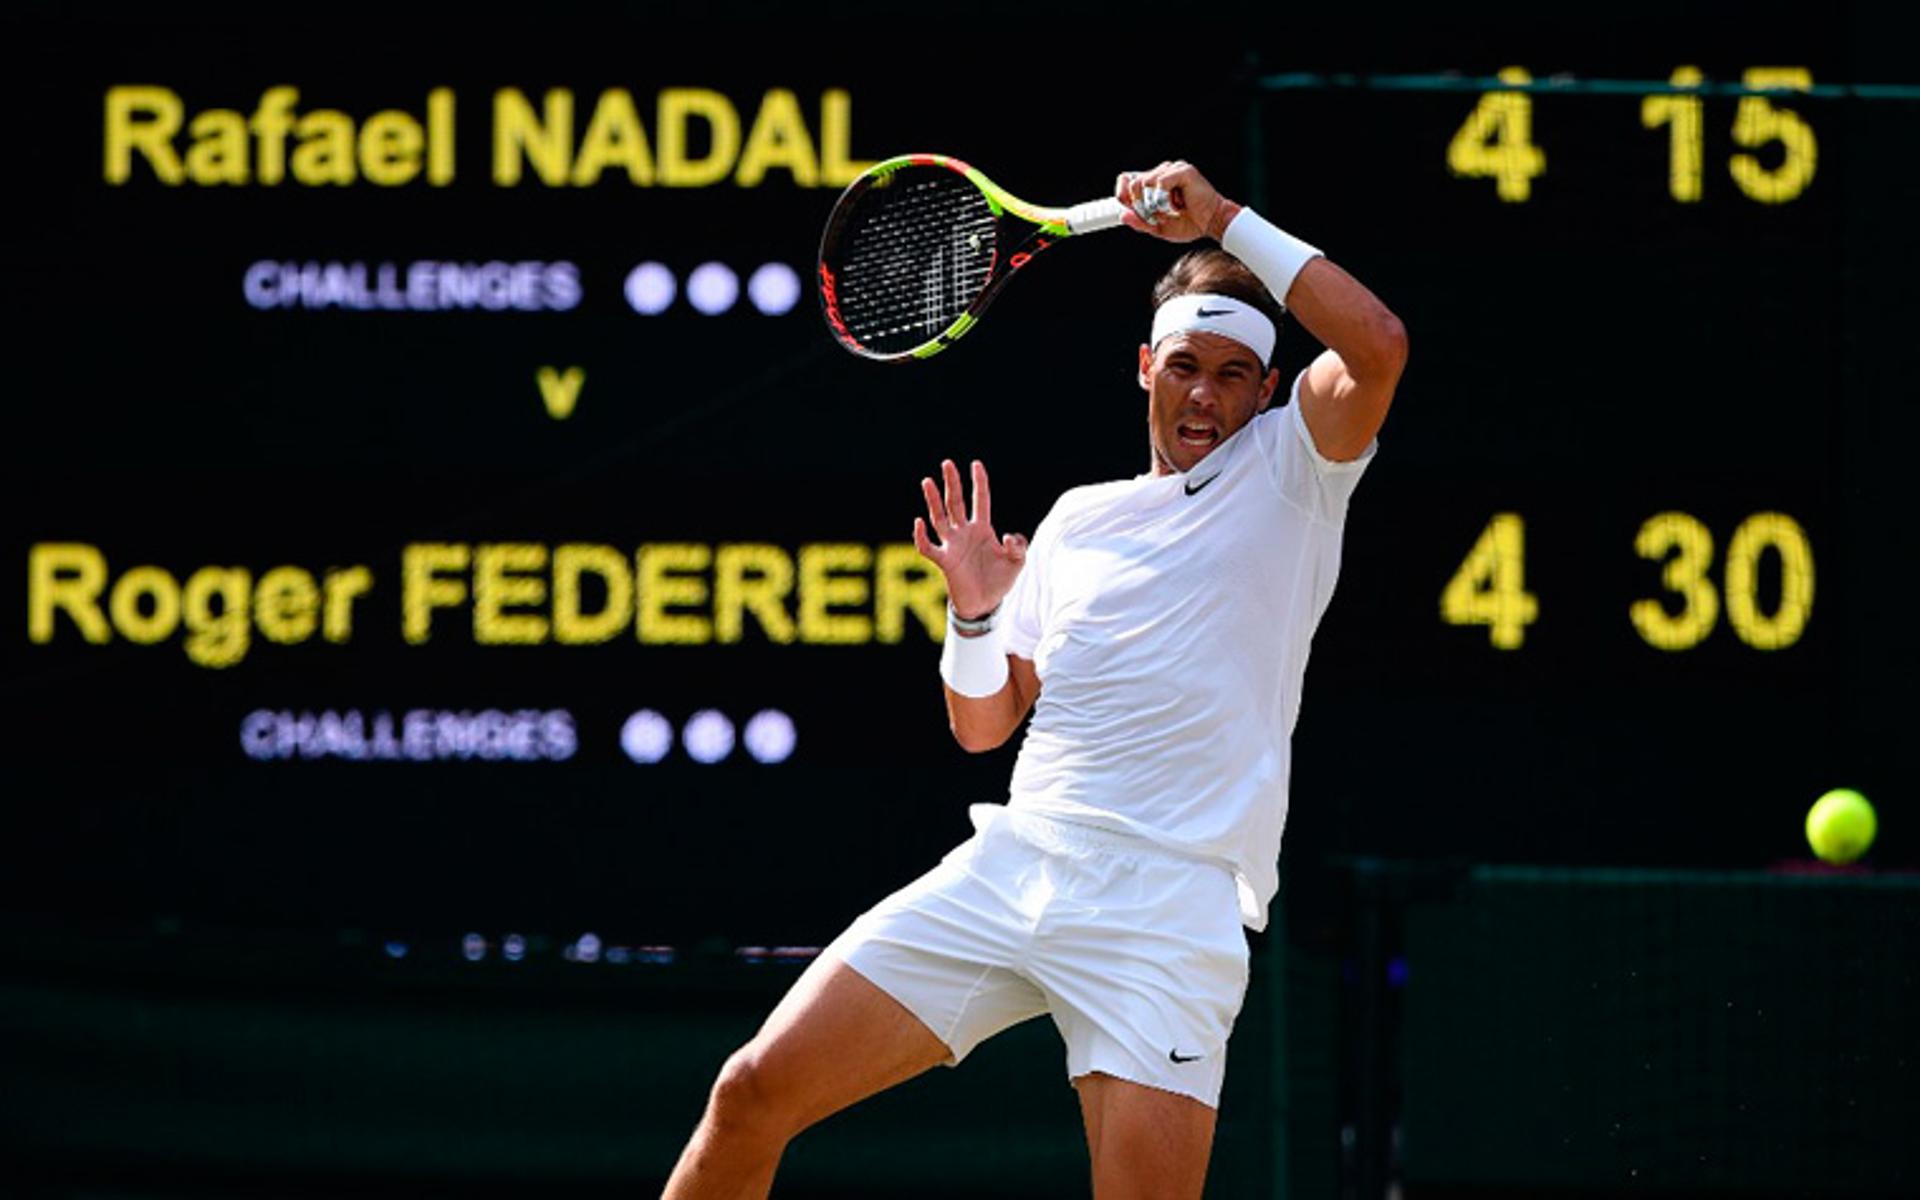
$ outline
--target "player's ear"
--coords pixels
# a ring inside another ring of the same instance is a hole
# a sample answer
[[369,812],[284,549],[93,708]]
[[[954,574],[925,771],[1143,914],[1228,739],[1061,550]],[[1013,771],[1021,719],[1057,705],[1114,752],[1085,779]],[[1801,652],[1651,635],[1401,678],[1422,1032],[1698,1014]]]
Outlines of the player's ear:
[[1269,370],[1261,386],[1256,411],[1263,412],[1267,410],[1277,389],[1280,378],[1279,370],[1275,368]]
[[1143,390],[1151,390],[1150,371],[1153,359],[1153,352],[1150,346],[1143,344],[1139,347],[1138,358],[1137,380]]

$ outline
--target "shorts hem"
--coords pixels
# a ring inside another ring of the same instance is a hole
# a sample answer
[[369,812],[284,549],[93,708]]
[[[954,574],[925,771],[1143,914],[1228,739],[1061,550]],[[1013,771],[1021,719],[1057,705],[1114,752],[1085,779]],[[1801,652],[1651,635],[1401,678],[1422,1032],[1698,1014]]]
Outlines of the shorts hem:
[[[958,1066],[968,1051],[957,1051],[949,1036],[943,1036],[926,1014],[918,1009],[906,998],[899,994],[873,972],[863,968],[853,960],[849,948],[830,946],[826,952],[897,1003],[926,1029],[947,1051],[947,1060],[939,1065],[950,1068]],[[861,943],[850,949],[856,951],[868,943]]]
[[1217,1113],[1219,1109],[1220,1085],[1216,1084],[1211,1090],[1193,1086],[1184,1087],[1172,1085],[1163,1078],[1150,1079],[1138,1077],[1145,1072],[1128,1072],[1105,1066],[1094,1066],[1076,1072],[1069,1068],[1068,1077],[1070,1087],[1089,1075],[1102,1074],[1129,1083],[1197,1101]]

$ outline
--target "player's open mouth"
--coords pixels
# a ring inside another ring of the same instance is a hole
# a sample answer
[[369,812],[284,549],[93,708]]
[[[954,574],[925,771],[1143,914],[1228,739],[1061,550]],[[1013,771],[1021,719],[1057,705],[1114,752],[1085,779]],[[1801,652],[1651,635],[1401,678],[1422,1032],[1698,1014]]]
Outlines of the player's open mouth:
[[1199,448],[1203,447],[1210,448],[1220,440],[1218,430],[1210,426],[1181,424],[1176,427],[1177,437],[1183,445]]

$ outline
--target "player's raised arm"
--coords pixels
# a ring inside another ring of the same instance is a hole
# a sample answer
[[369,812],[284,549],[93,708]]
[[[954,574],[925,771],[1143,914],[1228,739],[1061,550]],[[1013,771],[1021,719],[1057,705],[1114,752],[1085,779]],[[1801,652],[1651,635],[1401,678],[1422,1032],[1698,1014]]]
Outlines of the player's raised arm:
[[976,752],[997,748],[1016,730],[1037,697],[1039,684],[1032,662],[1005,652],[999,609],[1025,562],[1028,541],[1020,534],[996,535],[991,524],[991,496],[984,464],[972,463],[973,509],[969,516],[958,467],[950,459],[942,464],[942,487],[925,477],[921,485],[929,516],[914,519],[915,547],[944,572],[949,597],[947,633],[940,665],[951,729],[963,748]]
[[1300,387],[1301,412],[1321,454],[1338,462],[1363,455],[1384,421],[1407,358],[1407,334],[1401,322],[1371,291],[1311,246],[1275,227],[1258,214],[1220,195],[1198,170],[1186,162],[1167,162],[1147,172],[1122,174],[1116,182],[1116,199],[1131,207],[1152,187],[1167,191],[1172,208],[1150,225],[1129,208],[1121,220],[1131,228],[1177,243],[1210,236],[1254,271],[1291,314],[1329,349],[1311,364]]
[[1365,452],[1384,422],[1407,359],[1407,335],[1399,319],[1362,284],[1323,256],[1306,263],[1291,287],[1286,305],[1300,323],[1329,349],[1312,361],[1299,389],[1302,415],[1322,454],[1335,461],[1353,460]]

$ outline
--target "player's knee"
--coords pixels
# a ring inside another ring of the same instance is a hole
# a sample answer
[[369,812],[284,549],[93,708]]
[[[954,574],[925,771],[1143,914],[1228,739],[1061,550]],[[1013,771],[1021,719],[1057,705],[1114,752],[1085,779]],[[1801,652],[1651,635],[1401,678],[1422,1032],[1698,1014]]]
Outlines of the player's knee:
[[724,1132],[761,1139],[784,1139],[798,1132],[796,1116],[776,1077],[752,1043],[734,1052],[724,1064],[714,1084],[709,1101],[709,1121]]

